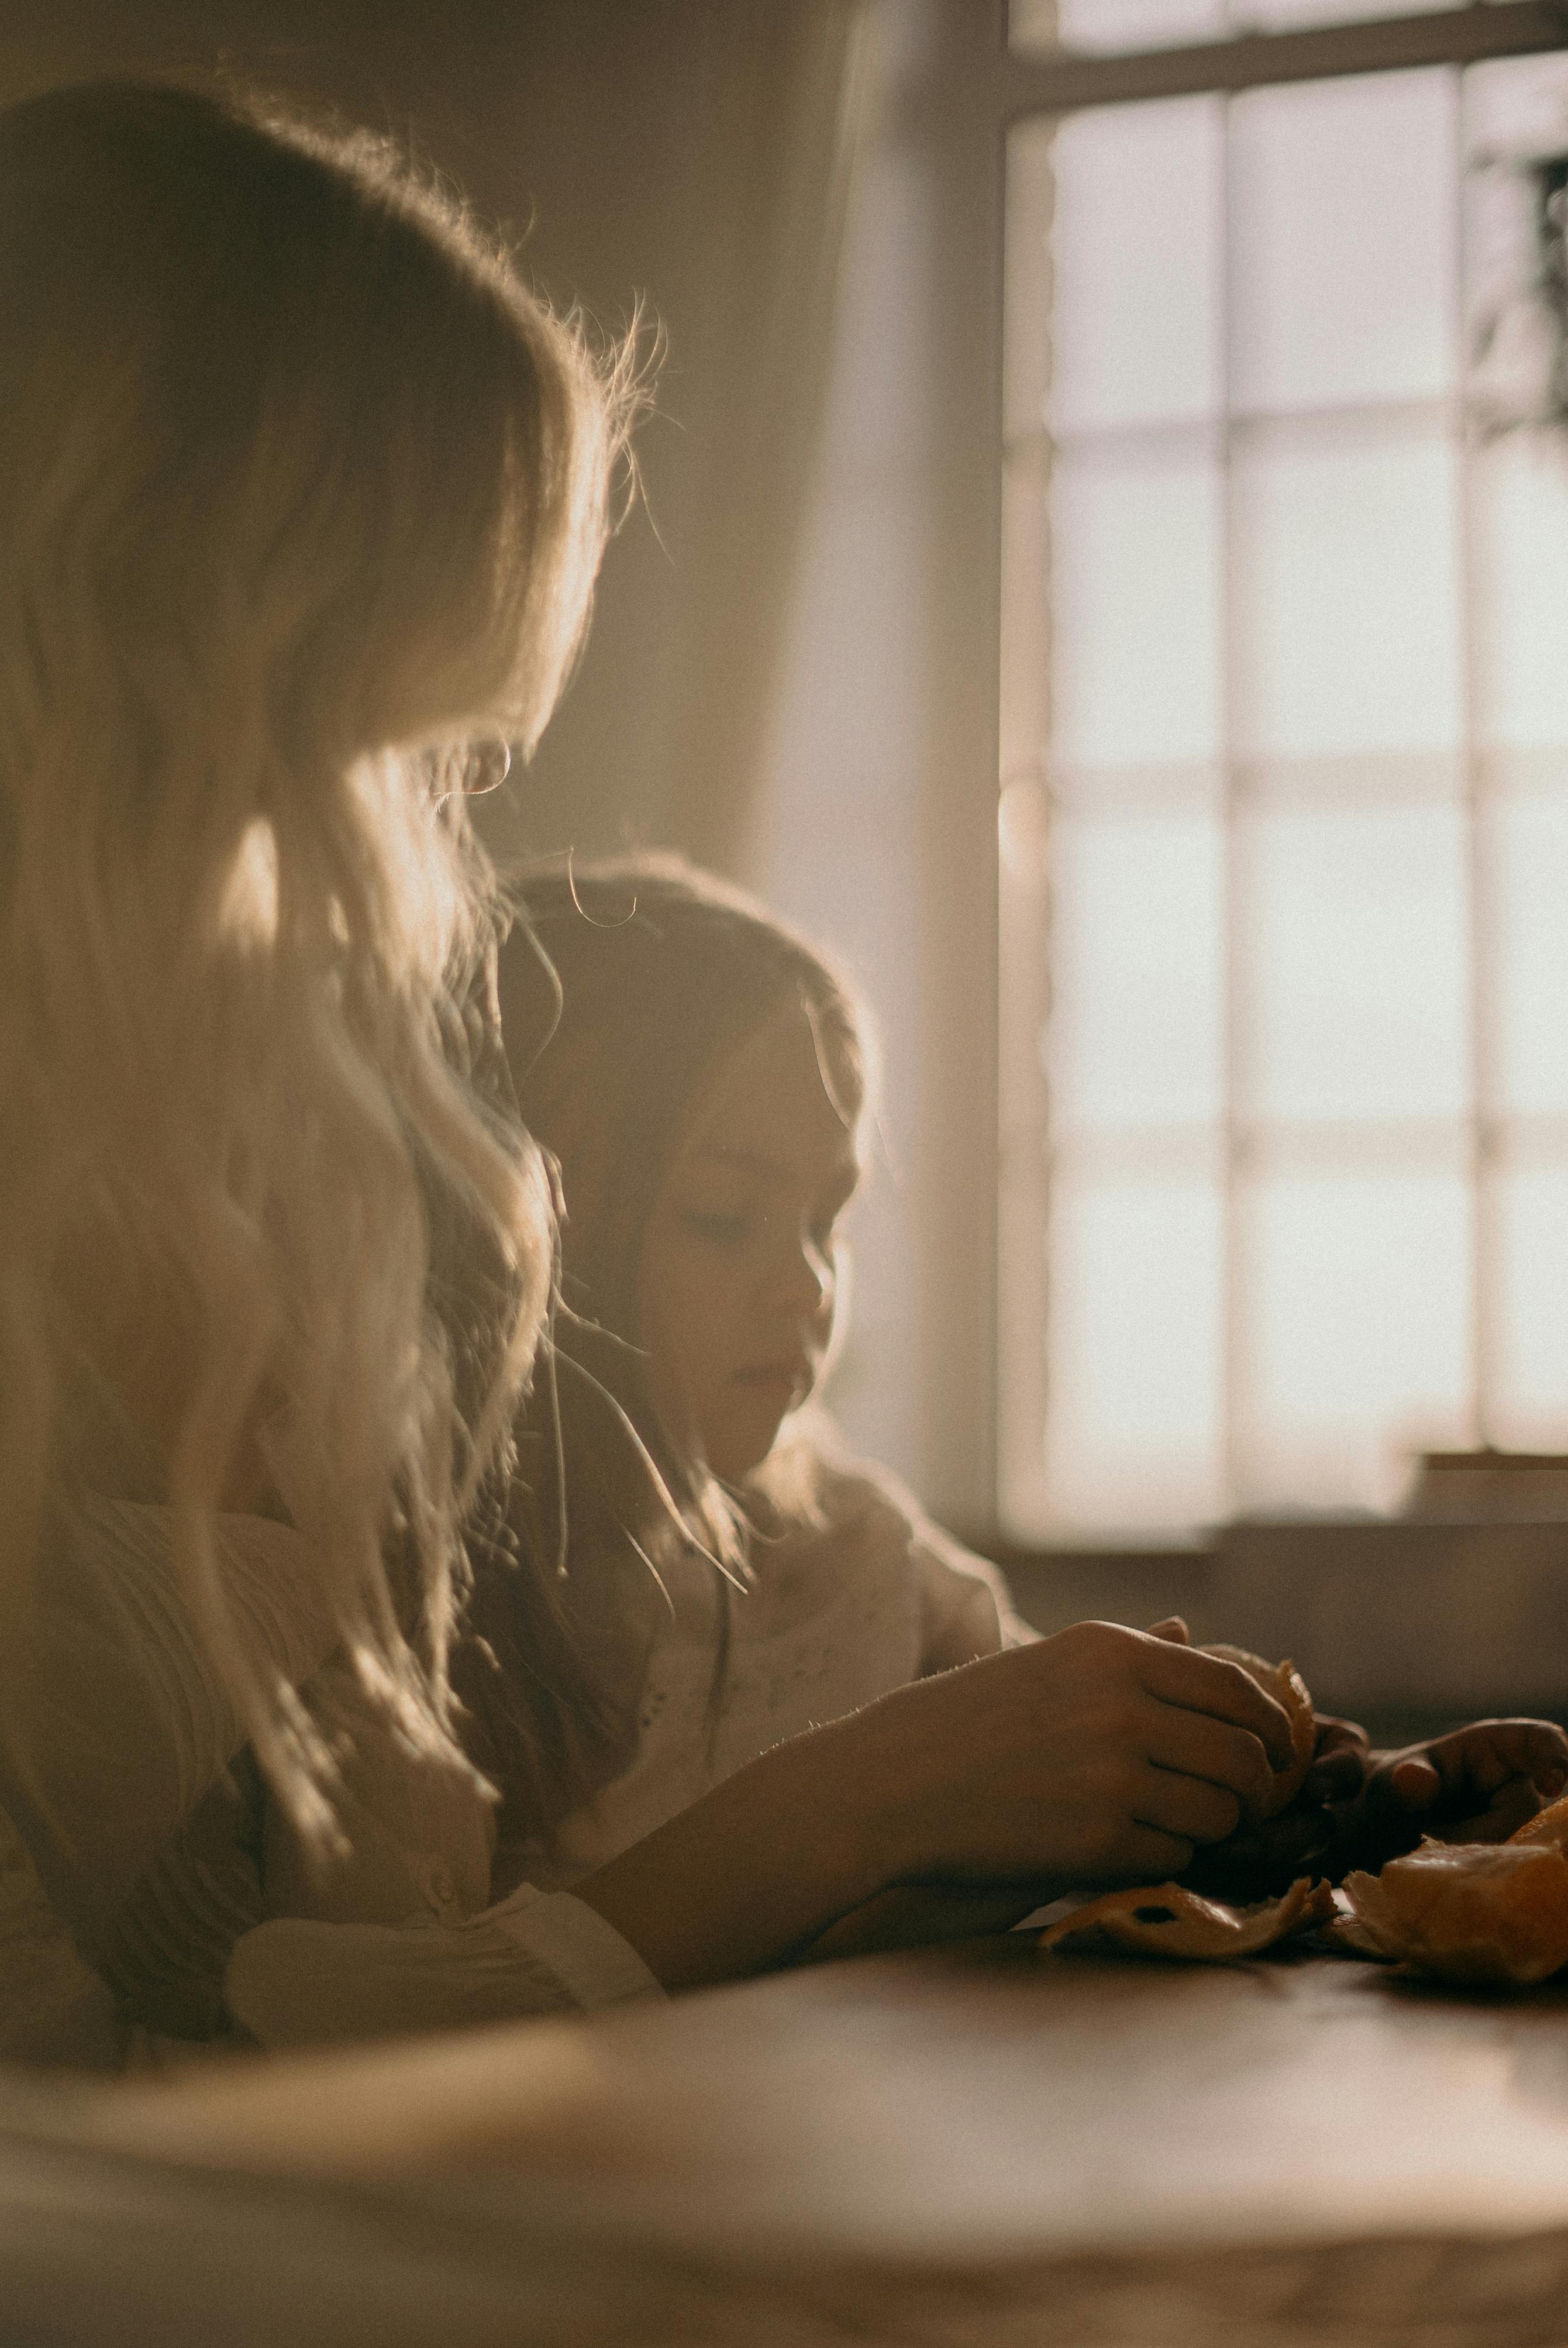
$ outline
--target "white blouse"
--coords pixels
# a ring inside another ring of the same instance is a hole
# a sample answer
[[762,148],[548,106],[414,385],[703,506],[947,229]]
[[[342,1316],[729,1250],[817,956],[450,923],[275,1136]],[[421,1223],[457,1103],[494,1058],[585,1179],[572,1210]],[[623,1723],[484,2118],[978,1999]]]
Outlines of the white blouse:
[[928,1522],[910,1495],[887,1474],[856,1464],[818,1464],[819,1523],[753,1549],[754,1583],[743,1591],[729,1587],[700,1555],[661,1571],[671,1601],[649,1656],[635,1756],[628,1769],[564,1822],[548,1850],[532,1846],[498,1855],[498,1875],[564,1886],[591,1872],[665,1822],[748,1761],[798,1733],[849,1714],[891,1690],[1030,1636],[1010,1613],[1000,1577]]

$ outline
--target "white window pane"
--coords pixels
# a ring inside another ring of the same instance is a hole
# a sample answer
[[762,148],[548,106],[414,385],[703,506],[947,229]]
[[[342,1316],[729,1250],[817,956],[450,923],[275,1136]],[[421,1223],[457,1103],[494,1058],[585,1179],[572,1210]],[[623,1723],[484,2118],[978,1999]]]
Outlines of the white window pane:
[[1212,415],[1221,397],[1220,304],[1224,116],[1220,99],[1202,97],[1087,110],[1065,118],[1055,138],[1051,256],[1054,282],[1050,417],[1056,432]]
[[1232,118],[1233,383],[1238,408],[1266,412],[1440,396],[1452,385],[1456,353],[1453,170],[1457,83],[1445,70],[1341,79],[1255,91],[1236,100]]
[[1557,1448],[1568,1444],[1568,1169],[1553,1168],[1522,1170],[1504,1178],[1497,1187],[1498,1231],[1501,1255],[1498,1320],[1501,1355],[1500,1390],[1489,1429],[1495,1440],[1526,1448]]
[[1559,445],[1521,436],[1500,441],[1474,458],[1477,663],[1479,736],[1488,745],[1568,747],[1568,454]]
[[1020,50],[1050,51],[1061,46],[1085,53],[1139,52],[1262,31],[1285,30],[1310,25],[1337,24],[1461,6],[1467,0],[1010,0],[1009,21],[1010,45]]
[[1065,457],[1055,466],[1051,496],[1052,747],[1057,759],[1076,766],[1160,764],[1215,759],[1222,742],[1220,692],[1222,500],[1218,468],[1207,458],[1116,469]]
[[1551,400],[1557,336],[1542,293],[1535,187],[1529,173],[1513,167],[1521,160],[1561,153],[1568,123],[1568,57],[1560,55],[1499,60],[1471,69],[1463,80],[1465,258],[1470,392],[1482,418],[1512,421],[1539,413]]
[[1224,839],[1217,813],[1175,811],[1059,820],[1052,832],[1052,979],[1047,1057],[1052,1125],[1059,1134],[1077,1129],[1209,1122],[1221,1115]]
[[1088,53],[1110,53],[1166,47],[1223,36],[1225,29],[1225,0],[1009,0],[1009,26],[1011,46],[1020,49],[1051,50],[1060,46]]
[[1257,1117],[1291,1120],[1458,1117],[1468,1105],[1465,967],[1466,896],[1462,824],[1457,807],[1274,809],[1251,816],[1244,827],[1243,932],[1252,985],[1246,1037],[1247,1110]]
[[1460,732],[1454,453],[1447,439],[1433,434],[1378,444],[1285,445],[1274,435],[1240,451],[1233,478],[1235,563],[1234,578],[1239,747],[1244,757],[1315,756],[1377,749],[1445,749],[1457,745]]
[[1219,1407],[1222,1271],[1220,1193],[1213,1180],[1173,1179],[1168,1183],[1056,1184],[1050,1220],[1046,1487],[1052,1514],[1061,1525],[1110,1528],[1194,1523],[1212,1517],[1221,1505]]
[[1245,1206],[1246,1371],[1241,1400],[1243,1505],[1387,1507],[1408,1482],[1411,1452],[1461,1442],[1468,1435],[1471,1218],[1467,1187],[1458,1174],[1279,1178],[1251,1189]]
[[1499,150],[1511,154],[1560,152],[1568,115],[1568,54],[1547,54],[1488,61],[1467,69],[1463,78],[1466,148],[1471,157]]
[[1558,789],[1501,794],[1488,809],[1488,833],[1493,889],[1499,1024],[1496,1074],[1499,1107],[1520,1115],[1568,1113],[1568,776],[1566,771]]
[[1276,31],[1313,25],[1337,24],[1429,12],[1434,9],[1469,5],[1467,0],[1232,0],[1231,17],[1233,31]]

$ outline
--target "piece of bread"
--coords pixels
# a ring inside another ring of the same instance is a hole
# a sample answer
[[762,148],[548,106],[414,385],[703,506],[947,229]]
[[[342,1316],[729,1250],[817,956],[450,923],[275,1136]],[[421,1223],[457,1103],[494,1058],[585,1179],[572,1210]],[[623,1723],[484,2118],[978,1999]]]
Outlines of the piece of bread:
[[1359,1952],[1401,1962],[1438,1978],[1472,1985],[1526,1986],[1543,1981],[1568,1965],[1568,1796],[1542,1809],[1503,1843],[1449,1843],[1425,1837],[1416,1851],[1388,1861],[1377,1876],[1355,1871],[1344,1880],[1334,1937]]
[[1271,1818],[1286,1807],[1299,1792],[1315,1758],[1317,1730],[1311,1698],[1298,1672],[1289,1659],[1275,1665],[1242,1648],[1219,1643],[1204,1647],[1204,1653],[1237,1664],[1284,1708],[1290,1724],[1293,1749],[1292,1762],[1285,1768],[1276,1772],[1273,1786],[1259,1816]]
[[1110,1893],[1090,1900],[1043,1930],[1037,1943],[1041,1950],[1071,1953],[1132,1953],[1175,1960],[1225,1962],[1250,1957],[1283,1940],[1312,1929],[1333,1914],[1333,1900],[1328,1886],[1303,1876],[1280,1898],[1241,1906],[1206,1898],[1172,1882]]
[[1336,1921],[1335,1937],[1357,1952],[1402,1962],[1439,1979],[1476,1986],[1527,1986],[1544,1981],[1568,1964],[1568,1858],[1554,1840],[1532,1838],[1528,1827],[1503,1844],[1446,1844],[1428,1838],[1416,1851],[1389,1861],[1378,1875],[1352,1872],[1341,1886],[1342,1916]]

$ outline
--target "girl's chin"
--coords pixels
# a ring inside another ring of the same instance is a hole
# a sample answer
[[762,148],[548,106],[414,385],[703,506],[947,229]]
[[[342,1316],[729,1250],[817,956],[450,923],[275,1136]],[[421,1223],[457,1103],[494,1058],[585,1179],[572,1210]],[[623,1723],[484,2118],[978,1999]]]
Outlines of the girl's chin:
[[750,1446],[727,1451],[722,1459],[710,1458],[709,1465],[715,1476],[724,1484],[733,1486],[742,1484],[760,1469],[771,1454],[774,1445],[770,1441],[765,1447],[758,1447]]
[[711,1468],[724,1483],[738,1483],[757,1470],[769,1457],[784,1426],[807,1398],[797,1382],[785,1378],[739,1382],[726,1399],[725,1425],[709,1432],[706,1458]]
[[732,1430],[727,1439],[709,1447],[708,1466],[724,1484],[739,1484],[756,1472],[771,1455],[787,1414],[768,1416],[765,1425],[754,1422],[743,1430]]

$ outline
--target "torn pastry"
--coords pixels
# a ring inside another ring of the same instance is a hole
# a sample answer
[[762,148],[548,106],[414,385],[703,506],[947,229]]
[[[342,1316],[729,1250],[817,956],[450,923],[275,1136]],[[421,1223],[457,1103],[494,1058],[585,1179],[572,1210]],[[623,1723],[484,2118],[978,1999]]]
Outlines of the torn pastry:
[[1436,1978],[1475,1986],[1530,1986],[1548,1979],[1568,1962],[1568,1799],[1551,1806],[1503,1844],[1447,1844],[1427,1838],[1415,1852],[1389,1860],[1378,1875],[1351,1873],[1341,1887],[1341,1906],[1332,1937],[1359,1952],[1402,1962]]
[[1303,1876],[1281,1897],[1240,1907],[1196,1894],[1173,1882],[1110,1893],[1094,1899],[1051,1924],[1040,1935],[1039,1948],[1075,1953],[1128,1952],[1173,1959],[1220,1962],[1243,1959],[1325,1921],[1334,1911],[1329,1887]]
[[1236,1664],[1284,1709],[1290,1725],[1293,1751],[1291,1763],[1275,1773],[1273,1785],[1259,1815],[1266,1819],[1280,1813],[1297,1796],[1312,1766],[1316,1753],[1317,1727],[1311,1698],[1300,1675],[1289,1659],[1274,1665],[1255,1654],[1234,1645],[1219,1643],[1204,1646],[1203,1653]]

